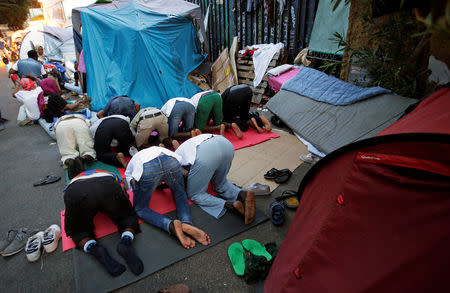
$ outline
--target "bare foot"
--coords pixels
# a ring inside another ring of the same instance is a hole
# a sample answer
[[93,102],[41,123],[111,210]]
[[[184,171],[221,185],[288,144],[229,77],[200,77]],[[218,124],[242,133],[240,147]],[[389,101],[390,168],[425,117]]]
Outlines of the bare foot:
[[117,153],[116,157],[118,161],[122,164],[123,168],[125,168],[126,170],[128,163],[125,158],[125,155],[123,153],[119,152],[120,153]]
[[251,223],[254,219],[255,215],[255,196],[253,192],[251,191],[241,191],[239,195],[243,200],[244,202],[244,211],[245,223],[246,225]]
[[172,140],[172,146],[174,149],[175,150],[180,146],[179,142],[176,140]]
[[195,241],[194,241],[183,232],[183,229],[182,224],[179,220],[175,220],[173,221],[175,233],[176,236],[179,240],[182,246],[187,249],[193,248],[195,245]]
[[203,134],[202,133],[200,129],[199,129],[195,129],[196,136],[197,135]]
[[244,207],[242,203],[243,202],[237,201],[236,201],[232,203],[232,205],[236,211],[243,215],[245,215]]
[[264,131],[265,130],[259,127],[255,118],[251,118],[251,122],[253,127],[257,130],[258,133],[263,133]]
[[209,236],[203,231],[198,228],[187,223],[182,223],[183,232],[191,236],[198,242],[205,246],[210,244],[211,241]]
[[221,124],[220,127],[220,135],[224,136],[225,132],[225,128],[226,128],[224,124]]
[[238,138],[241,139],[243,138],[243,134],[242,132],[236,123],[232,123],[231,125],[233,130]]
[[265,129],[266,132],[271,132],[272,130],[272,126],[268,119],[264,116],[261,115],[260,117],[262,122],[263,122]]

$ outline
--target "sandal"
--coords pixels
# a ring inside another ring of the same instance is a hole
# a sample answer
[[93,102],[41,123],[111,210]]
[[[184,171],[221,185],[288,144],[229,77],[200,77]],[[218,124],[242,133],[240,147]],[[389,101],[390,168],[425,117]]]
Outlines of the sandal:
[[274,168],[270,169],[265,175],[264,173],[264,178],[267,179],[274,179],[278,177],[279,175],[280,170],[276,169],[277,168]]
[[272,259],[272,255],[266,251],[265,246],[260,243],[259,242],[252,239],[244,239],[242,242],[243,247],[254,255],[257,256],[264,256],[268,262],[269,261]]
[[297,196],[297,192],[293,190],[284,190],[281,196],[274,198],[278,201],[279,201],[283,202],[284,206],[289,207],[287,208],[295,209],[298,207],[299,203]]
[[284,183],[289,179],[292,174],[292,172],[288,169],[283,169],[281,170],[280,170],[278,175],[275,179],[275,182],[279,184]]
[[60,176],[48,175],[47,176],[40,180],[34,183],[33,186],[39,186],[53,183],[58,181],[62,178]]
[[276,226],[281,226],[284,222],[284,217],[285,209],[284,204],[278,201],[275,201],[271,203],[269,207],[269,212],[272,223]]
[[228,249],[228,255],[230,259],[231,263],[236,274],[240,276],[243,276],[245,271],[245,260],[244,256],[245,252],[243,247],[241,243],[235,242],[230,245]]

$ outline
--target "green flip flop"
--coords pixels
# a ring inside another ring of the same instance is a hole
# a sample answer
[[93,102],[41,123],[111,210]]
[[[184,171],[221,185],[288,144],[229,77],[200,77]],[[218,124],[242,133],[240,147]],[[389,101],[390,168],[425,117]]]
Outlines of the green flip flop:
[[262,244],[252,239],[246,239],[242,241],[242,243],[245,249],[249,251],[254,255],[259,256],[264,256],[269,262],[272,258],[272,256],[270,255]]
[[234,270],[237,275],[242,276],[244,275],[245,267],[245,261],[244,254],[245,252],[243,247],[241,243],[235,242],[230,245],[228,249],[228,255],[232,264]]

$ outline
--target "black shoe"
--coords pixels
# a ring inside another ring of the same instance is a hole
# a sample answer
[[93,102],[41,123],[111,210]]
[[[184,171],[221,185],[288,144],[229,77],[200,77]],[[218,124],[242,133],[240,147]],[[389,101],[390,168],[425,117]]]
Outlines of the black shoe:
[[76,175],[80,174],[81,172],[85,171],[84,165],[84,161],[83,158],[79,157],[77,157],[73,160],[75,160],[75,169],[77,174]]
[[71,158],[67,159],[66,159],[64,163],[67,166],[68,170],[68,174],[69,180],[70,180],[76,176],[77,174],[78,176],[75,160]]

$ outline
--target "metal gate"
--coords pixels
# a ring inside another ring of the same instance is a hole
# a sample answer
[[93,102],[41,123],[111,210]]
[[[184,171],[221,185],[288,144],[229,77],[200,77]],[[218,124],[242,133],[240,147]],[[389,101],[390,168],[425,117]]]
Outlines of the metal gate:
[[210,50],[211,60],[215,60],[223,49],[231,46],[233,37],[237,35],[241,49],[247,45],[283,42],[288,52],[288,60],[291,61],[297,54],[302,49],[308,46],[317,6],[318,0],[215,0],[187,0],[201,6],[203,17],[207,20],[206,26],[208,42]]

